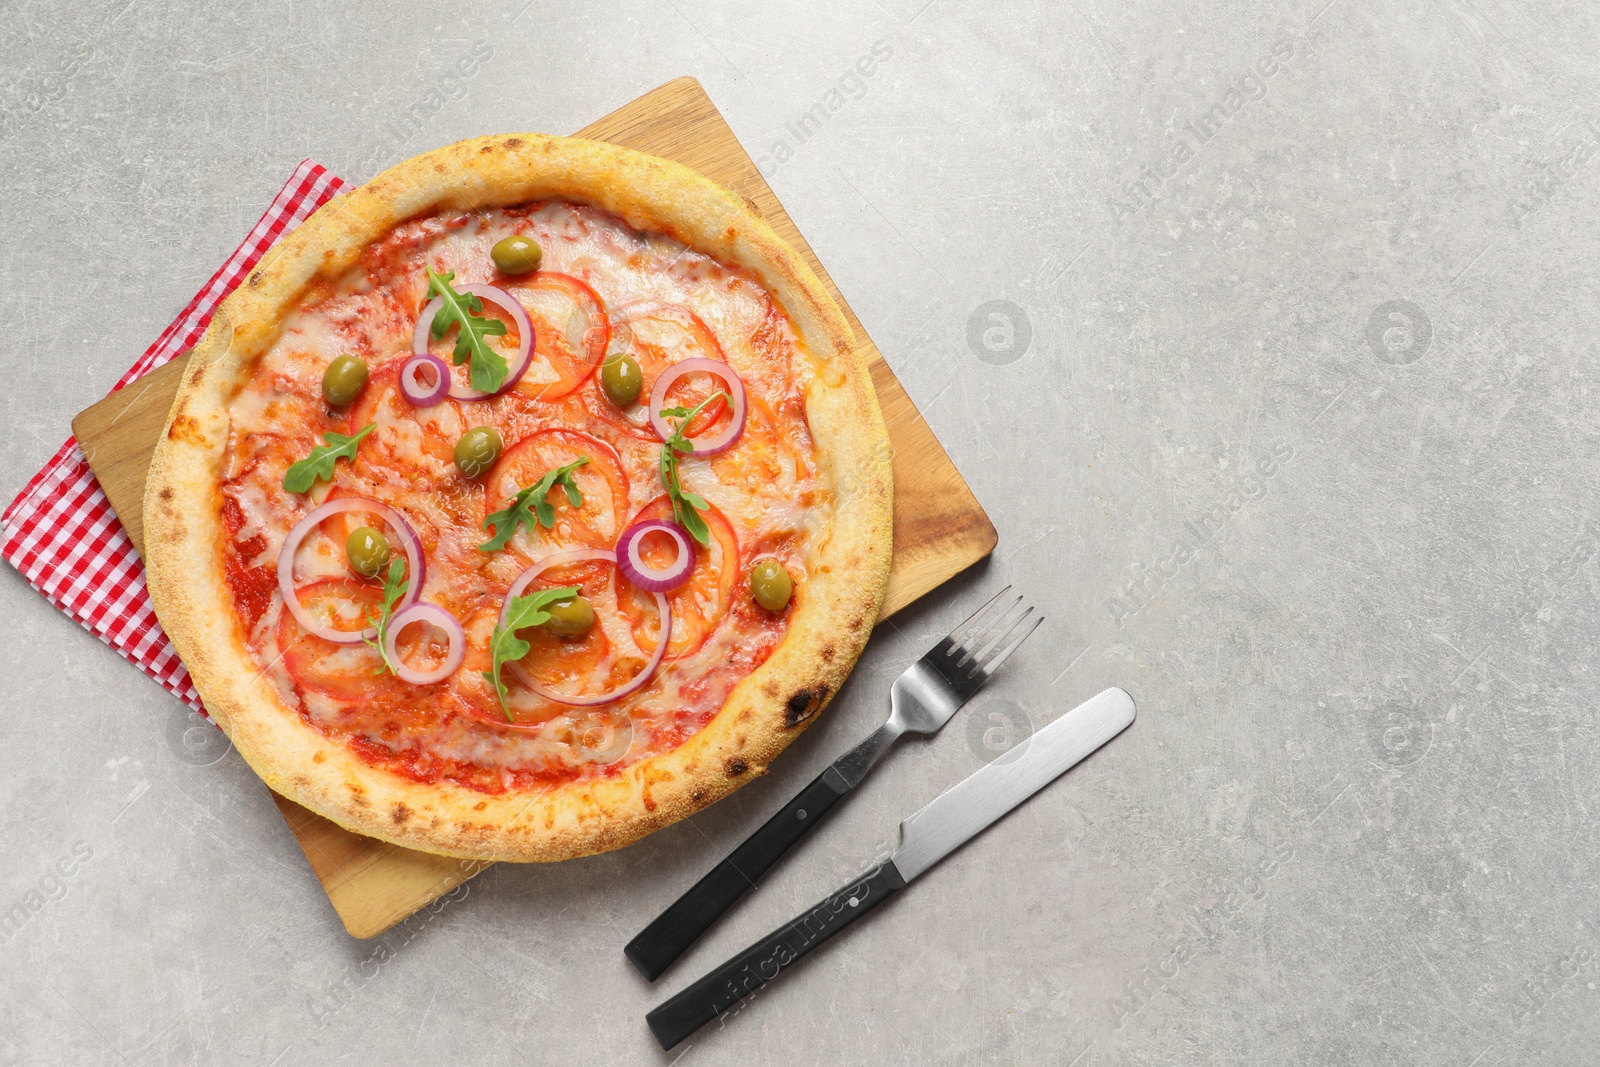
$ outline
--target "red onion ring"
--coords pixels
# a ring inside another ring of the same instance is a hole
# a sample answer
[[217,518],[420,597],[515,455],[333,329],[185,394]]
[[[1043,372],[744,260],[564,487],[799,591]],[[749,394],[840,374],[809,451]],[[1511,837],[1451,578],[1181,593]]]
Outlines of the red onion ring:
[[[696,562],[696,553],[693,543],[676,524],[661,520],[646,520],[634,524],[623,533],[617,543],[618,568],[626,578],[641,590],[654,593],[662,593],[679,587],[690,579]],[[657,532],[664,534],[675,542],[678,552],[677,558],[669,567],[662,569],[652,567],[643,560],[640,549],[644,536]]]
[[397,610],[411,606],[417,599],[426,576],[424,556],[420,540],[408,521],[396,510],[370,499],[359,497],[340,497],[327,501],[310,512],[291,529],[285,539],[277,560],[277,575],[279,590],[287,609],[306,632],[336,644],[354,644],[376,638],[376,627],[358,631],[343,631],[320,625],[300,603],[293,582],[294,557],[302,541],[314,528],[333,515],[351,511],[364,511],[378,514],[397,534],[407,557],[409,581],[407,590],[397,605]]
[[664,442],[673,435],[673,428],[659,413],[664,407],[668,390],[680,378],[689,373],[707,372],[724,380],[731,398],[732,417],[727,428],[713,437],[706,439],[688,438],[694,447],[694,456],[715,455],[726,450],[736,442],[745,426],[747,408],[745,391],[741,380],[728,364],[703,357],[681,360],[662,372],[657,378],[650,397],[649,417],[652,425]]
[[[658,592],[654,595],[661,622],[661,631],[654,654],[644,669],[622,686],[597,696],[567,696],[559,694],[537,683],[514,661],[508,664],[520,682],[536,694],[550,701],[570,706],[590,707],[611,703],[629,695],[643,687],[655,674],[664,658],[671,632],[670,608],[664,596]],[[604,549],[571,549],[557,552],[545,557],[524,571],[513,583],[507,593],[498,620],[500,627],[505,625],[511,602],[537,577],[550,568],[567,564],[600,560],[617,564],[616,552]]]
[[[415,407],[429,407],[441,402],[450,394],[451,378],[448,364],[442,359],[430,353],[414,354],[404,363],[399,375],[400,392]],[[418,375],[430,371],[434,380],[432,385],[425,385]]]
[[[386,631],[383,651],[388,662],[401,680],[416,685],[428,685],[442,680],[457,670],[464,660],[466,642],[464,629],[458,620],[441,606],[430,602],[419,601],[392,614]],[[428,672],[405,665],[397,652],[397,640],[400,633],[413,623],[429,623],[444,631],[448,641],[448,651],[440,665]]]
[[[517,350],[510,362],[510,371],[499,389],[492,393],[481,392],[468,386],[458,386],[447,376],[445,381],[452,381],[447,394],[452,398],[460,400],[478,400],[501,394],[514,387],[528,369],[534,345],[534,333],[532,324],[522,304],[512,295],[497,287],[481,284],[455,285],[456,292],[477,296],[509,313],[519,329],[519,342]],[[418,320],[413,333],[413,354],[428,355],[432,323],[443,302],[443,297],[437,297],[427,304]]]

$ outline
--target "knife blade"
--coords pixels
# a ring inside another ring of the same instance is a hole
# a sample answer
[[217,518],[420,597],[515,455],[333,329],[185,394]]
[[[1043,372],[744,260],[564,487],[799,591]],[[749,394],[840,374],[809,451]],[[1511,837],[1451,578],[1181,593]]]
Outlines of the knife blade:
[[869,912],[922,873],[1116,736],[1134,721],[1136,713],[1133,699],[1122,689],[1110,687],[1035,733],[1026,743],[1025,752],[989,764],[952,787],[900,824],[900,845],[890,859],[742,951],[647,1014],[646,1021],[663,1049],[669,1049],[751,996],[798,959]]

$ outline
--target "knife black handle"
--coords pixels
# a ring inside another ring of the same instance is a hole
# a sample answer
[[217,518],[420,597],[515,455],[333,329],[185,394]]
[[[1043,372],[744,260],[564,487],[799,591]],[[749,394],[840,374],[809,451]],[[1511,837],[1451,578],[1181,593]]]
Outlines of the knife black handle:
[[625,954],[648,979],[655,980],[699,938],[789,849],[825,816],[851,787],[831,765],[660,915],[624,947]]
[[866,914],[907,884],[891,860],[832,895],[787,924],[764,937],[647,1014],[646,1021],[663,1049],[668,1050],[754,993],[805,954]]

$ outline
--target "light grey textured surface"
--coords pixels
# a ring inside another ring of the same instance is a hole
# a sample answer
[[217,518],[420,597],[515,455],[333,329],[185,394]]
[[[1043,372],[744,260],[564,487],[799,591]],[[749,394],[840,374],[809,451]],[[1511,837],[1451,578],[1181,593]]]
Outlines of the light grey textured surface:
[[[996,521],[995,559],[882,629],[831,712],[760,780],[713,810],[620,853],[544,868],[495,867],[453,900],[368,943],[347,939],[265,791],[235,755],[188,757],[179,706],[3,568],[0,910],[40,892],[48,901],[0,943],[0,1063],[662,1063],[641,1016],[669,992],[842,883],[891,844],[897,821],[976,766],[1009,717],[1042,722],[1112,683],[1139,700],[1139,723],[1105,750],[688,1047],[682,1063],[1592,1063],[1600,1060],[1596,746],[1600,437],[1596,435],[1600,18],[1589,4],[1448,0],[1423,12],[1395,0],[959,5],[949,0],[774,6],[397,4],[249,6],[14,3],[0,28],[0,324],[4,330],[0,494],[8,500],[219,263],[304,155],[349,178],[458,137],[520,128],[568,132],[679,73],[699,77],[754,155]],[[888,681],[983,595],[1008,579],[1046,605],[1050,619],[988,692],[933,741],[904,745],[774,878],[654,989],[624,963],[621,944],[730,845],[882,717]],[[877,41],[893,51],[869,79],[844,78]],[[820,102],[828,120],[804,142],[785,126]]]

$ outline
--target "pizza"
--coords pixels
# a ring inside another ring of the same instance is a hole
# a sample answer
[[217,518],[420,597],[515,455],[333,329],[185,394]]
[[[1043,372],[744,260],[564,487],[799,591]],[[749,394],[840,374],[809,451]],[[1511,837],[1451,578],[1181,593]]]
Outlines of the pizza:
[[154,607],[212,716],[270,788],[356,832],[432,853],[489,860],[552,861],[617,848],[703,808],[757,775],[828,704],[857,659],[880,609],[891,553],[890,450],[868,371],[843,314],[802,259],[740,198],[681,165],[602,143],[521,133],[464,141],[409,160],[330,202],[275,246],[221,307],[194,352],[151,465],[144,504],[147,578]]

